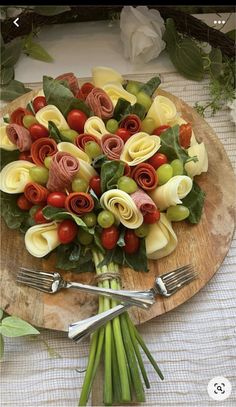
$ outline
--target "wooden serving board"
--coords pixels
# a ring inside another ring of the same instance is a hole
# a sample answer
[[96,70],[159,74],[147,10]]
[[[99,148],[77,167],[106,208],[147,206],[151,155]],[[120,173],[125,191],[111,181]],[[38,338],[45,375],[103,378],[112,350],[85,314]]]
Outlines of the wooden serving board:
[[[191,122],[198,141],[204,141],[208,152],[209,160],[209,171],[195,179],[206,193],[206,197],[202,219],[198,225],[192,225],[185,222],[175,223],[173,227],[178,237],[178,245],[175,251],[170,255],[157,261],[149,261],[150,269],[148,273],[136,272],[127,268],[122,268],[122,279],[123,287],[127,289],[149,289],[153,284],[155,277],[177,267],[187,264],[192,263],[199,273],[199,278],[170,298],[159,298],[149,311],[143,311],[134,307],[129,311],[136,324],[140,324],[175,308],[186,301],[199,291],[211,278],[220,266],[229,249],[235,227],[236,211],[236,182],[233,170],[223,146],[210,126],[189,106],[185,102],[166,92],[158,90],[158,93],[169,97],[175,104],[185,120]],[[46,260],[36,259],[27,252],[24,245],[24,236],[18,231],[9,230],[2,220],[1,239],[1,287],[0,306],[10,314],[16,315],[38,327],[67,331],[69,324],[89,316],[96,312],[97,301],[95,296],[81,293],[75,290],[65,290],[53,295],[46,294],[15,284],[15,277],[19,266],[55,271],[53,258]],[[3,114],[10,113],[17,107],[24,107],[38,91],[33,91],[15,100],[4,109]],[[78,274],[64,271],[63,275],[65,279],[88,283],[92,281],[93,273],[86,273]]]

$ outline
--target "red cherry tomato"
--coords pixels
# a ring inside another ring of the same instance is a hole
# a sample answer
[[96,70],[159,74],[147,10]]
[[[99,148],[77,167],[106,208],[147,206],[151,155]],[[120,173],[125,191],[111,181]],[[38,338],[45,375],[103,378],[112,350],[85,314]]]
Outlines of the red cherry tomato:
[[83,133],[84,129],[84,125],[88,117],[87,116],[85,113],[79,110],[75,109],[72,109],[67,116],[67,121],[69,125],[70,128],[79,132],[79,133]]
[[26,115],[32,115],[33,117],[33,113],[30,111],[29,111],[26,109],[19,107],[11,113],[10,118],[10,123],[19,124],[17,125],[23,126],[23,117]]
[[30,126],[29,131],[31,136],[34,141],[40,138],[47,137],[49,136],[49,132],[47,128],[40,124],[34,124]]
[[47,219],[44,216],[42,211],[43,207],[40,207],[35,213],[33,216],[33,218],[37,224],[49,223],[51,221]]
[[165,154],[160,153],[156,153],[150,158],[149,158],[147,162],[154,167],[154,169],[160,168],[159,167],[163,164],[164,164],[168,163],[168,159]]
[[67,197],[67,195],[65,193],[61,192],[53,192],[49,194],[47,198],[47,204],[53,206],[53,207],[64,208],[65,206],[65,201]]
[[125,243],[124,250],[127,254],[132,254],[137,252],[139,247],[140,241],[138,237],[136,235],[133,230],[126,230],[125,233],[124,239]]
[[26,211],[30,210],[33,205],[25,196],[24,194],[23,194],[19,196],[17,200],[17,204],[18,206],[21,210]]
[[131,133],[127,130],[124,128],[119,128],[116,132],[115,134],[119,136],[124,142],[124,143],[131,137]]
[[46,98],[43,96],[39,96],[34,99],[32,105],[33,103],[33,107],[36,114],[39,110],[47,105]]
[[108,228],[102,230],[101,236],[101,240],[102,246],[106,249],[110,250],[114,248],[116,245],[119,237],[119,233],[118,229],[114,226],[112,226]]
[[89,185],[93,190],[98,197],[100,197],[102,193],[101,188],[101,178],[98,176],[93,176],[90,180]]
[[69,243],[74,240],[77,234],[78,230],[78,228],[75,222],[69,219],[66,219],[59,224],[57,232],[58,232],[58,236],[59,240],[62,244],[66,244]]
[[192,133],[192,127],[190,123],[186,123],[188,124],[183,124],[180,126],[179,133],[179,142],[181,146],[182,147],[186,149],[190,146],[190,142]]
[[155,129],[154,130],[152,133],[152,134],[157,135],[159,136],[169,128],[171,127],[168,125],[163,125]]
[[144,223],[151,224],[153,224],[157,222],[160,218],[160,214],[159,210],[156,210],[156,211],[152,213],[148,213],[144,215]]
[[76,94],[75,97],[80,98],[78,99],[86,100],[86,98],[91,91],[94,87],[93,83],[87,82],[86,83],[85,82]]
[[21,160],[25,160],[31,162],[33,162],[31,155],[31,152],[29,151],[23,151],[25,152],[21,152],[19,155],[18,159]]

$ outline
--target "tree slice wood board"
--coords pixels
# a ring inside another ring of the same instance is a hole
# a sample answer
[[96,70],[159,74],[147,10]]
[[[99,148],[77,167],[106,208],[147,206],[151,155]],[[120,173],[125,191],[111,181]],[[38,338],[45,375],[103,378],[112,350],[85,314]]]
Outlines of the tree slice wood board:
[[[192,263],[199,274],[199,278],[168,299],[158,297],[156,302],[147,312],[134,307],[129,311],[135,324],[140,324],[175,308],[189,299],[205,286],[219,268],[230,247],[235,227],[236,213],[236,179],[231,164],[223,146],[212,129],[202,117],[198,115],[196,111],[180,99],[159,89],[158,93],[168,97],[176,104],[177,109],[185,120],[191,122],[198,142],[205,142],[209,158],[209,171],[195,178],[206,194],[204,209],[200,223],[196,225],[192,225],[186,222],[174,223],[173,226],[178,238],[178,244],[176,250],[168,256],[157,261],[149,261],[149,273],[136,272],[128,268],[122,268],[121,273],[123,289],[148,289],[152,287],[156,277],[170,270],[180,266]],[[45,294],[24,286],[16,284],[15,279],[19,267],[24,266],[39,270],[55,271],[54,263],[55,257],[47,259],[36,259],[27,252],[24,245],[24,237],[19,231],[9,230],[2,220],[1,239],[1,287],[0,306],[10,314],[16,315],[36,326],[57,330],[67,331],[70,323],[77,321],[96,313],[97,303],[97,297],[74,290],[64,290],[54,295]],[[3,114],[10,113],[19,106],[24,107],[38,91],[36,90],[22,96],[11,103],[3,110]],[[68,280],[78,281],[84,283],[91,283],[93,279],[93,273],[81,273],[63,272],[63,277]]]

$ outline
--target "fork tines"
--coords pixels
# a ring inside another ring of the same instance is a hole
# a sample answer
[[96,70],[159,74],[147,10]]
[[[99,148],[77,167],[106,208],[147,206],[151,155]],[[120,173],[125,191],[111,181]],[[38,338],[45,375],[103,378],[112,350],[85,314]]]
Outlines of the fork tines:
[[41,271],[36,271],[22,267],[20,267],[20,271],[18,273],[16,278],[16,282],[19,283],[32,287],[44,292],[49,292],[51,289],[52,284],[54,280],[54,273],[49,273]]
[[171,272],[167,273],[162,276],[161,277],[166,287],[169,292],[174,291],[176,291],[181,287],[189,283],[195,279],[197,278],[198,274],[195,270],[193,265],[189,264],[181,267]]

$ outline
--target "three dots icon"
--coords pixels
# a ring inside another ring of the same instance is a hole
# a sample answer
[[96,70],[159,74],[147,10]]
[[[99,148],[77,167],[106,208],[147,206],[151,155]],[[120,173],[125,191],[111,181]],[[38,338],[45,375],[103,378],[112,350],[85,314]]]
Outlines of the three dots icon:
[[214,24],[216,25],[217,24],[225,24],[225,20],[214,20]]

